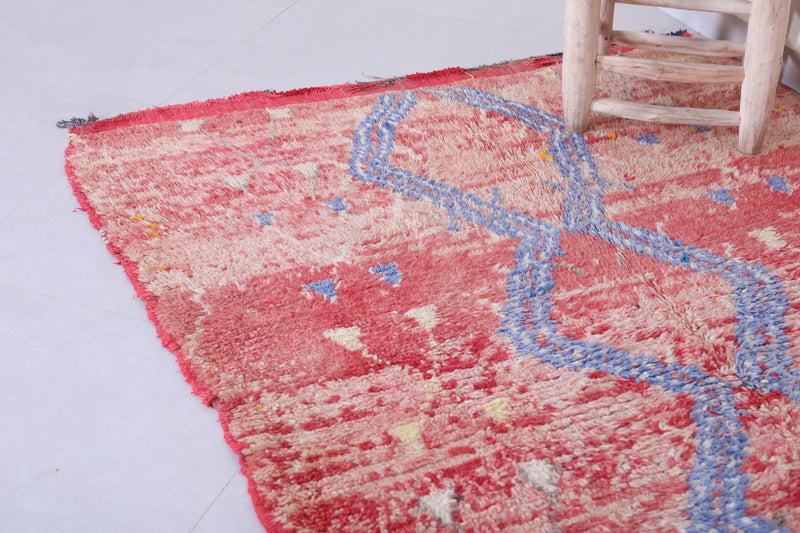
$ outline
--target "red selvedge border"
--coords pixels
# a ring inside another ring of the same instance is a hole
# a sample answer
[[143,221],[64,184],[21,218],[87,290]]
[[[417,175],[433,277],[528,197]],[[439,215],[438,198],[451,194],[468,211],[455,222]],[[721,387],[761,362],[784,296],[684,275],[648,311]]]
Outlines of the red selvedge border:
[[228,97],[204,101],[153,108],[124,114],[112,118],[100,120],[81,127],[72,128],[69,133],[84,134],[97,133],[122,127],[157,123],[166,121],[195,119],[233,111],[243,111],[261,108],[271,108],[302,103],[309,103],[385,92],[410,90],[451,83],[474,78],[484,78],[534,70],[561,63],[561,54],[555,55],[535,57],[471,69],[459,68],[452,68],[426,73],[418,73],[397,78],[365,83],[351,83],[322,87],[316,87],[279,92],[258,91],[244,93]]

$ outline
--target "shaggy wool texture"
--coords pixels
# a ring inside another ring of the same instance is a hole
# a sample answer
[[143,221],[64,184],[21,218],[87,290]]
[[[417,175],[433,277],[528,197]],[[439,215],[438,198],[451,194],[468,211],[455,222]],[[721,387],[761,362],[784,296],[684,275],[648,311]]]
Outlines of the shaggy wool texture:
[[[74,128],[67,153],[67,172],[80,201],[144,299],[158,332],[200,397],[218,410],[227,439],[240,458],[256,509],[267,531],[579,532],[602,531],[800,531],[800,97],[781,88],[763,154],[749,158],[736,152],[736,129],[654,125],[595,116],[585,136],[565,132],[561,114],[559,57],[545,57],[469,71],[455,69],[367,85],[350,85],[277,94],[255,93],[210,102],[148,110]],[[738,95],[729,87],[670,86],[606,78],[603,89],[666,105],[702,99],[736,109]]]

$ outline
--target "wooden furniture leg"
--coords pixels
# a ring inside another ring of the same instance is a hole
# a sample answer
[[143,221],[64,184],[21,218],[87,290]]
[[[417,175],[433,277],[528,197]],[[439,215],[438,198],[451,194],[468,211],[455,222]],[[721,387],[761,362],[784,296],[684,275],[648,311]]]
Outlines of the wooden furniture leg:
[[766,129],[771,113],[781,68],[790,6],[790,0],[753,0],[748,25],[744,63],[745,77],[743,83],[740,110],[739,149],[746,154],[754,154],[760,150]]
[[562,76],[562,91],[565,121],[567,129],[576,132],[582,132],[587,129],[591,102],[594,96],[596,81],[596,62],[600,32],[600,18],[601,0],[567,0],[565,16],[565,40]]
[[598,45],[598,55],[609,55],[611,44],[612,44],[611,37],[613,29],[613,25],[615,5],[615,0],[601,0],[600,24],[600,35]]
[[[562,87],[565,124],[570,131],[581,132],[587,130],[590,111],[633,119],[668,123],[739,127],[739,149],[748,155],[760,151],[771,113],[782,64],[791,0],[566,0],[565,33]],[[742,83],[740,111],[702,107],[669,107],[604,98],[594,98],[598,70],[647,79],[690,83]],[[749,16],[746,43],[612,30],[616,3],[695,10]],[[744,56],[743,66],[703,62],[642,58],[623,55],[608,55],[611,44],[672,53],[716,57]]]

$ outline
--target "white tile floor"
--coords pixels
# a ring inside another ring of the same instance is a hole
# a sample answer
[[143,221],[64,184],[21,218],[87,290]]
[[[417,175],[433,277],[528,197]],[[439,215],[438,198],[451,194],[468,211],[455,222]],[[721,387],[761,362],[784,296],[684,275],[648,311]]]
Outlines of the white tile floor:
[[[66,133],[54,127],[57,119],[94,113],[101,117],[158,105],[221,97],[244,91],[334,84],[458,66],[470,66],[560,51],[563,3],[551,0],[241,0],[140,0],[135,2],[30,0],[0,4],[0,119],[3,123],[0,153],[0,393],[0,530],[11,532],[261,532],[236,457],[224,441],[214,413],[190,393],[171,354],[162,348],[129,282],[77,206],[62,170]],[[620,8],[621,27],[674,32],[680,24],[656,9]]]

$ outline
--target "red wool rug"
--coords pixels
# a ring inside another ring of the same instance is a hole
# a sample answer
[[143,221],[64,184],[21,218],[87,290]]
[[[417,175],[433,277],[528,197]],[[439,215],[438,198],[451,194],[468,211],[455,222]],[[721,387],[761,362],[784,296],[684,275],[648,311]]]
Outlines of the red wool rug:
[[[781,88],[763,154],[750,158],[737,153],[735,129],[652,125],[596,116],[586,136],[566,133],[561,119],[560,60],[550,56],[471,71],[456,69],[380,83],[305,90],[281,94],[254,93],[211,102],[149,110],[74,128],[67,154],[67,172],[80,201],[144,299],[160,335],[200,397],[217,410],[231,447],[239,454],[257,512],[268,531],[590,532],[594,531],[800,531],[800,97]],[[738,96],[728,88],[643,84],[633,89],[611,78],[606,85],[640,99],[678,105],[698,97],[735,109]]]

